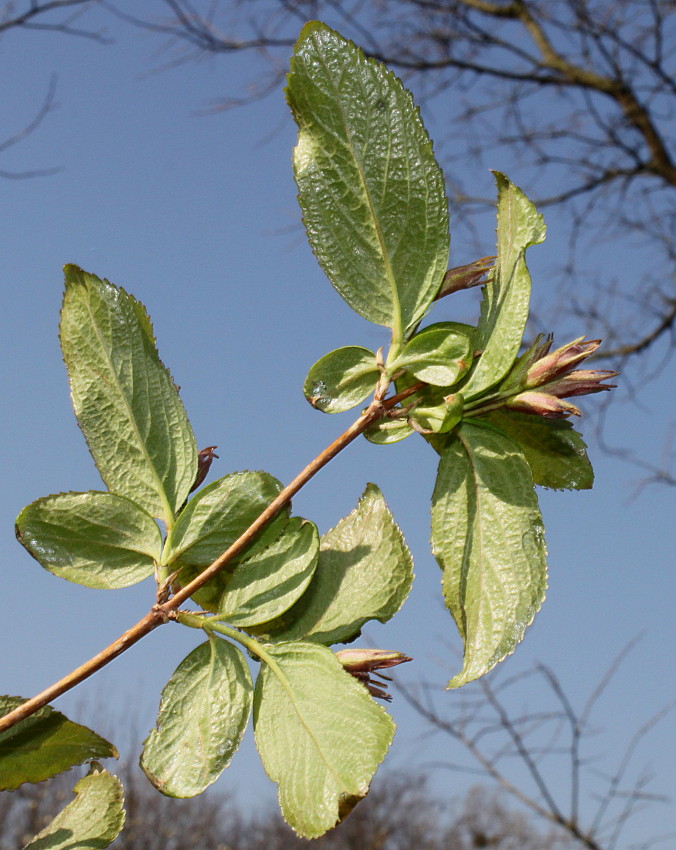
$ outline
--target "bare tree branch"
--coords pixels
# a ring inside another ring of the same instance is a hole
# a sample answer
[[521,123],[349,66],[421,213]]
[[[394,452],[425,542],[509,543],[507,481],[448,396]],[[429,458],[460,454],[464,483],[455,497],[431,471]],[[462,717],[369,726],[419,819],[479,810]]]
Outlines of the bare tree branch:
[[[618,655],[581,707],[577,709],[552,669],[538,664],[532,671],[502,678],[494,674],[484,678],[450,712],[447,704],[443,712],[436,707],[433,686],[421,685],[414,689],[397,684],[396,689],[426,722],[430,733],[440,733],[459,743],[475,764],[469,766],[452,757],[447,760],[436,760],[429,766],[487,777],[530,810],[568,835],[576,844],[591,850],[616,850],[625,826],[643,804],[667,801],[665,797],[645,791],[650,778],[642,773],[632,783],[627,776],[641,742],[675,706],[668,706],[638,728],[631,737],[612,772],[606,775],[592,769],[592,760],[584,754],[585,744],[594,731],[590,717],[620,666],[637,641],[631,641]],[[519,711],[508,708],[512,689],[517,685],[522,691],[525,679],[530,682],[530,691],[538,680],[545,682],[554,701],[553,707],[537,712]],[[560,791],[548,779],[553,761],[557,764],[556,775],[561,775],[561,759],[566,761],[569,775],[568,801],[564,802]],[[524,767],[531,780],[532,791],[524,781],[511,778],[521,773],[514,764]],[[658,842],[651,837],[642,846],[647,848]],[[594,807],[588,806],[591,799],[597,800]]]
[[[12,29],[22,29],[45,30],[57,32],[68,35],[91,39],[105,44],[111,41],[100,32],[74,27],[73,22],[82,15],[98,4],[98,0],[49,0],[42,2],[33,0],[26,4],[7,2],[0,11],[0,35]],[[62,11],[70,12],[65,17],[54,20],[50,18],[51,14]],[[27,6],[23,9],[15,7]]]
[[[0,142],[0,153],[4,152],[29,136],[38,128],[48,113],[53,108],[56,89],[56,76],[51,77],[46,95],[41,106],[33,118],[20,131]],[[24,179],[39,176],[48,176],[58,172],[59,168],[49,168],[45,169],[36,169],[25,171],[11,171],[0,168],[0,177],[8,179]]]

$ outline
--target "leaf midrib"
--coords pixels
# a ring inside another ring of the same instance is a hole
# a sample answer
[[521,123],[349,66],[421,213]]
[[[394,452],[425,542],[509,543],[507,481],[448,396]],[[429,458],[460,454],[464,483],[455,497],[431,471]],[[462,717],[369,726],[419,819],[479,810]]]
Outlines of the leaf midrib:
[[366,181],[366,177],[361,163],[356,154],[356,150],[345,113],[339,91],[334,82],[334,77],[325,60],[320,44],[315,39],[315,46],[320,62],[324,68],[330,85],[333,91],[334,98],[348,144],[348,148],[352,156],[358,176],[359,177],[381,251],[382,258],[385,269],[385,276],[391,292],[392,303],[393,341],[400,341],[402,337],[401,309],[397,285],[382,231]]
[[137,425],[135,417],[124,392],[121,383],[117,378],[111,358],[104,343],[104,339],[100,331],[91,308],[91,291],[88,286],[88,297],[85,303],[85,308],[89,316],[97,338],[105,361],[114,380],[114,385],[117,386],[133,430],[148,468],[151,472],[151,478],[156,482],[156,489],[166,512],[163,518],[169,530],[173,522],[173,513],[163,484],[149,455]]

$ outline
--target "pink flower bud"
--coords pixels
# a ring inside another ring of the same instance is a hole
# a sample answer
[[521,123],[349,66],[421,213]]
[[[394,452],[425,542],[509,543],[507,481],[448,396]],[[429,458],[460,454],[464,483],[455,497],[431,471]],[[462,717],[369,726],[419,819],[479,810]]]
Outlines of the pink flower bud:
[[495,258],[494,256],[487,256],[466,265],[449,269],[445,274],[439,291],[436,297],[436,301],[449,294],[485,283],[487,274],[492,271]]
[[529,388],[539,387],[562,375],[569,373],[575,365],[596,351],[601,344],[601,340],[591,340],[584,342],[584,337],[580,337],[537,360],[527,371],[526,376],[525,386]]
[[603,370],[575,370],[546,385],[546,392],[559,398],[569,397],[599,392],[613,389],[617,386],[600,383],[619,374],[618,372]]
[[[393,698],[387,691],[387,681],[391,681],[390,677],[374,672],[413,660],[401,652],[372,649],[345,649],[335,653],[338,659],[346,670],[363,684],[369,691],[371,695],[390,702]],[[374,681],[370,676],[375,675],[386,682]]]
[[530,390],[518,394],[507,401],[505,407],[550,419],[558,419],[567,417],[571,415],[581,415],[581,411],[574,405],[546,392],[534,391]]

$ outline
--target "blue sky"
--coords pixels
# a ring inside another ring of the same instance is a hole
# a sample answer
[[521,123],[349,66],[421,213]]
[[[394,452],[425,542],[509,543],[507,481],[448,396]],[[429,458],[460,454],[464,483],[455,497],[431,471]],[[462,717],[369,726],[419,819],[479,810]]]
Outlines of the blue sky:
[[[156,40],[109,21],[116,43],[108,46],[49,33],[9,32],[0,43],[2,137],[10,136],[29,121],[43,97],[51,74],[58,72],[57,106],[33,135],[1,156],[0,167],[8,170],[59,167],[57,174],[29,180],[1,181],[2,225],[0,231],[3,413],[0,419],[2,470],[0,555],[4,576],[2,692],[29,697],[95,653],[143,615],[153,600],[153,587],[146,583],[117,592],[95,591],[69,584],[43,571],[14,540],[13,519],[25,504],[50,493],[102,488],[73,415],[57,335],[63,264],[70,261],[125,287],[146,305],[153,320],[161,355],[179,386],[200,446],[219,445],[211,479],[234,470],[265,469],[285,483],[351,422],[350,414],[328,417],[311,410],[300,391],[307,370],[322,354],[342,345],[385,345],[385,332],[357,317],[335,293],[314,260],[300,227],[290,159],[296,131],[280,93],[244,109],[204,116],[196,114],[248,77],[255,59],[209,60],[154,74]],[[595,756],[617,758],[633,732],[673,698],[674,595],[673,590],[673,492],[652,486],[634,497],[637,471],[603,454],[594,443],[590,421],[583,422],[598,480],[591,493],[540,493],[552,570],[548,599],[515,655],[502,666],[515,673],[538,661],[552,666],[575,703],[581,704],[623,645],[642,635],[608,691],[595,720],[604,731],[591,745]],[[456,629],[440,601],[438,568],[429,550],[429,505],[437,459],[423,441],[412,438],[389,449],[358,441],[318,476],[294,501],[295,512],[315,521],[323,533],[352,509],[368,480],[379,484],[413,552],[418,580],[408,604],[392,623],[367,627],[372,645],[402,650],[416,659],[399,673],[407,684],[423,678],[439,683],[439,705],[458,703],[458,694],[441,692],[458,661]],[[152,722],[162,684],[196,641],[194,632],[171,625],[157,631],[56,707],[96,727],[92,705],[108,702],[110,713],[147,729]],[[616,405],[610,417],[609,437],[658,460],[663,446],[663,418],[673,411],[673,389],[666,374],[655,381],[642,406]],[[394,767],[416,767],[431,758],[459,758],[449,742],[425,743],[422,724],[399,699],[391,709],[400,726],[390,761]],[[643,744],[635,763],[654,772],[653,791],[665,793],[676,785],[673,718],[668,718]],[[248,741],[220,784],[238,791],[243,804],[274,797]],[[546,304],[548,272],[565,248],[556,228],[562,214],[549,210],[549,239],[529,255],[534,287]],[[631,275],[637,261],[628,247],[616,243],[589,251],[589,276],[610,267]],[[656,806],[634,820],[632,835],[667,832],[674,808]],[[477,302],[445,300],[434,320],[469,319]],[[470,779],[438,772],[431,783],[440,794],[463,795]],[[486,254],[492,251],[495,225],[489,216],[482,221]],[[476,173],[477,195],[492,191],[490,173]],[[489,164],[520,180],[505,154]],[[516,704],[538,706],[539,692],[518,693]],[[469,260],[461,244],[452,243],[452,262]],[[434,136],[439,123],[430,112],[428,126]],[[593,408],[600,397],[589,397],[582,406]]]

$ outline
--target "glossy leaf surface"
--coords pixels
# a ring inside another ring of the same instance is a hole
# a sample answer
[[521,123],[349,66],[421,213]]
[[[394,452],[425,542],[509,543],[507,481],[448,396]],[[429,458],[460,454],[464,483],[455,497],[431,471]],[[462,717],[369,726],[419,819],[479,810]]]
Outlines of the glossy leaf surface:
[[111,492],[128,497],[153,516],[163,519],[169,526],[188,494],[197,473],[197,453],[194,436],[171,375],[159,358],[149,318],[143,306],[124,290],[68,264],[65,268],[66,286],[60,324],[61,347],[68,371],[75,413],[101,477]]
[[475,347],[483,352],[462,391],[467,400],[497,383],[510,369],[519,351],[529,312],[531,281],[525,259],[526,248],[544,241],[546,230],[543,218],[522,191],[499,172],[495,172],[498,195],[497,208],[497,255],[494,272],[484,286],[480,317],[475,338]]
[[389,445],[400,441],[411,435],[414,431],[405,418],[397,419],[384,418],[375,423],[364,432],[365,439],[377,445]]
[[182,561],[199,566],[208,565],[235,541],[263,511],[282,489],[281,483],[266,472],[246,472],[228,474],[200,490],[182,512],[168,539],[166,561],[170,563],[180,556]]
[[446,603],[456,623],[464,644],[463,670],[450,681],[449,687],[458,687],[483,675],[514,650],[543,601],[546,587],[546,553],[542,523],[529,466],[519,447],[508,437],[489,427],[465,423],[442,453],[432,501],[432,545],[434,554],[443,570],[443,589]]
[[443,403],[435,406],[418,406],[411,411],[410,419],[414,421],[426,432],[437,434],[445,434],[452,430],[462,419],[463,407],[463,399],[460,393],[447,396]]
[[348,641],[357,635],[365,622],[374,619],[385,622],[397,612],[409,593],[413,577],[412,557],[379,489],[374,484],[369,484],[355,509],[321,538],[318,566],[309,588],[297,603],[275,624],[270,636],[274,640],[306,640],[326,644]]
[[295,643],[266,647],[267,663],[263,663],[256,684],[254,707],[254,724],[256,743],[267,774],[279,787],[279,801],[284,818],[301,835],[308,838],[318,837],[331,828],[368,792],[370,781],[388,749],[394,734],[394,723],[384,710],[372,700],[365,688],[347,672],[329,649],[315,644]]
[[[47,705],[8,730],[0,733],[0,790],[14,790],[25,782],[37,783],[91,759],[119,756],[114,746],[88,728],[68,720],[64,715]],[[4,716],[26,701],[20,697],[0,696],[0,716]]]
[[300,518],[292,518],[280,536],[268,546],[245,560],[236,567],[224,590],[218,605],[222,619],[233,625],[241,627],[264,623],[280,616],[296,602],[307,588],[316,569],[319,549],[319,536],[315,525]]
[[156,725],[145,742],[140,764],[153,785],[165,795],[182,798],[192,797],[202,792],[217,779],[230,762],[241,742],[251,711],[253,687],[248,667],[242,653],[227,641],[213,637],[199,646],[182,661],[163,690]]
[[437,324],[426,327],[409,340],[393,367],[404,367],[419,380],[436,386],[449,387],[465,374],[472,362],[472,341],[469,335],[458,331],[456,324],[451,322]]
[[90,491],[86,493],[65,493],[40,499],[25,508],[17,518],[16,527],[17,538],[45,569],[69,581],[92,588],[122,588],[138,582],[153,574],[155,563],[160,560],[162,548],[162,536],[158,525],[152,517],[128,499],[105,492]]
[[23,850],[102,850],[107,847],[117,838],[124,824],[125,816],[123,805],[123,788],[118,779],[97,765],[74,786],[75,797]]
[[380,372],[377,366],[375,354],[368,349],[356,346],[350,346],[334,350],[317,361],[310,370],[304,385],[304,394],[312,406],[326,413],[337,413],[350,409],[364,401],[374,390],[380,377]]
[[439,290],[447,265],[449,242],[447,206],[443,177],[414,101],[397,77],[382,65],[365,57],[362,51],[323,24],[315,21],[304,26],[294,51],[286,94],[300,133],[294,153],[294,169],[304,221],[312,249],[335,288],[353,309],[370,321],[393,328],[395,339],[401,341],[414,329]]
[[511,437],[521,448],[530,466],[535,484],[552,489],[591,489],[594,481],[594,473],[586,452],[586,445],[582,437],[573,427],[571,423],[565,420],[549,420],[539,417],[514,411],[500,410],[487,415],[486,420]]

